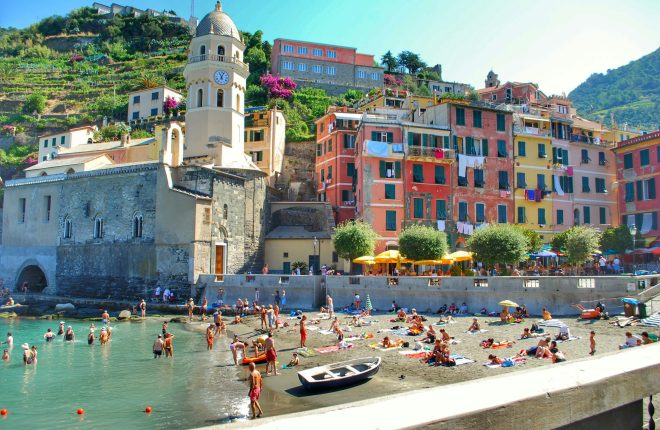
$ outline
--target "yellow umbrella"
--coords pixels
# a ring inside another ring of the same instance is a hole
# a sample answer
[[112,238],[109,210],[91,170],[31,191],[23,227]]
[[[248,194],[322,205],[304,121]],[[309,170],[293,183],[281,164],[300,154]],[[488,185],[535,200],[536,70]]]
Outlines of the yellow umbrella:
[[372,256],[364,256],[353,259],[352,262],[357,264],[370,265],[375,264],[374,257]]
[[438,265],[443,263],[440,263],[440,260],[417,260],[419,261],[414,261],[414,264],[419,265]]
[[388,250],[381,253],[374,257],[374,261],[377,263],[408,263],[413,261],[405,258],[406,257],[401,256],[398,250]]
[[455,262],[454,258],[449,255],[446,255],[437,261],[440,261],[440,264],[453,264],[454,260]]
[[504,300],[497,303],[501,306],[506,307],[517,307],[520,306],[516,303],[512,301],[508,300]]
[[469,261],[473,259],[472,254],[473,256],[473,253],[464,251],[457,251],[449,255],[449,258],[450,257],[457,262],[464,261]]
[[417,264],[422,265],[441,265],[452,264],[454,260],[450,257],[447,254],[443,257],[438,259],[426,260],[415,261],[414,263]]

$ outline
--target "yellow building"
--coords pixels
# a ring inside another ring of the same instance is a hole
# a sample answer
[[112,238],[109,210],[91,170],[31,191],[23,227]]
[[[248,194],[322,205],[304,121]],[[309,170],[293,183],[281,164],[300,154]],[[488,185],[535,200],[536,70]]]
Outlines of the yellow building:
[[527,108],[523,109],[516,108],[514,115],[514,167],[515,185],[514,198],[516,223],[538,232],[545,243],[549,242],[552,235],[553,212],[552,195],[552,171],[551,167],[552,144],[550,122],[547,111]]
[[377,111],[381,109],[403,109],[409,111],[414,111],[419,109],[423,112],[426,108],[436,104],[436,99],[431,96],[418,96],[408,92],[410,91],[385,88],[374,90],[358,103],[360,111]]
[[247,113],[245,120],[245,152],[262,171],[268,175],[270,185],[274,186],[278,176],[282,173],[285,144],[285,134],[286,122],[283,113],[276,109]]

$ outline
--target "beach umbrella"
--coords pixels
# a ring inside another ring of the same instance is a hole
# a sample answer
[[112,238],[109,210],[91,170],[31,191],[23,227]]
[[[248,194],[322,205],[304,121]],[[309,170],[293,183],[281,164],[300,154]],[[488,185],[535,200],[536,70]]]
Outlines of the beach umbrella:
[[615,250],[611,249],[607,249],[603,254],[605,256],[610,256],[619,254],[619,252]]
[[361,256],[363,257],[359,257],[352,260],[353,263],[357,264],[370,265],[375,264],[374,257],[372,256]]
[[557,254],[551,251],[547,250],[543,250],[539,252],[534,254],[530,254],[530,257],[555,257],[558,255]]
[[473,253],[464,251],[457,251],[453,253],[448,255],[448,257],[452,258],[454,261],[458,262],[465,261],[469,261],[473,259]]
[[370,298],[369,294],[367,294],[366,299],[365,305],[365,309],[368,311],[371,311],[373,309]]
[[516,303],[510,300],[504,300],[497,303],[501,306],[506,307],[517,307],[520,306]]
[[381,253],[374,257],[374,261],[377,263],[409,263],[413,261],[405,258],[406,257],[401,256],[398,250],[388,250]]

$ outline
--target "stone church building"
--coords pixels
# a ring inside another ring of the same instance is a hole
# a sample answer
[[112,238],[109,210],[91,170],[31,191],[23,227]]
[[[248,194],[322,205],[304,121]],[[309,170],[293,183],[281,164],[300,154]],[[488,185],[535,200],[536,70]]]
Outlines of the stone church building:
[[259,271],[264,261],[264,243],[270,194],[266,176],[244,152],[244,96],[249,68],[242,60],[245,47],[236,26],[218,3],[213,11],[203,18],[191,43],[189,60],[184,72],[188,95],[185,125],[174,122],[156,128],[157,159],[66,170],[66,162],[86,166],[75,158],[51,160],[50,165],[59,164],[59,172],[9,181],[5,185],[0,272],[4,285],[14,290],[27,281],[31,290],[58,295],[94,297],[142,297],[157,286],[174,288],[186,294],[200,274],[217,274]]

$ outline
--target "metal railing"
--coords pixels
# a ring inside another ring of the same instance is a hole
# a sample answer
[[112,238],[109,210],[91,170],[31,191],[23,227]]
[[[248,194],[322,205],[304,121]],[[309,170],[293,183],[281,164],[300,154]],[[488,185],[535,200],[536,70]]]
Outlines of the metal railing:
[[[448,159],[452,160],[455,159],[456,154],[455,150],[451,149],[438,148],[418,146],[412,146],[411,144],[408,148],[408,155],[415,157],[428,157],[435,158],[439,160]],[[443,157],[440,158],[435,155],[441,151],[442,151]]]
[[248,70],[248,65],[234,57],[228,56],[223,56],[212,54],[205,55],[190,56],[188,59],[188,64],[197,63],[197,62],[206,61],[229,63],[237,64],[246,70]]

